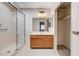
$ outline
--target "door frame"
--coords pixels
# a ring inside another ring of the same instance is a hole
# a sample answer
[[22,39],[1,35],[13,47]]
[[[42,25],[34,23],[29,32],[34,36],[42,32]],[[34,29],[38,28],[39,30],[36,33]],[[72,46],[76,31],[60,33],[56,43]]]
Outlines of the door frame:
[[[17,12],[18,10],[16,8],[16,50],[19,50],[17,49],[18,41],[18,32],[17,34],[18,30],[18,23]],[[24,43],[22,47],[19,49],[23,48],[26,42],[25,38],[26,39],[25,31],[26,33],[25,28],[25,15],[19,11],[24,17]]]
[[[58,25],[57,27],[58,24],[57,13],[58,8],[65,2],[60,2],[60,3],[55,10],[55,30],[56,42],[56,48],[57,50],[57,46],[58,42],[57,44],[58,36],[57,34],[58,30],[57,32]],[[71,48],[71,33],[70,35],[70,50]],[[71,51],[70,54],[71,56]],[[70,20],[70,22],[71,22],[71,21]],[[71,25],[70,24],[70,26],[71,26]]]
[[11,7],[15,9],[15,13],[16,25],[16,35],[15,33],[16,37],[16,50],[18,50],[17,47],[18,42],[18,38],[17,35],[18,37],[17,30],[17,24],[18,26],[17,21],[18,23],[17,16],[17,10],[22,14],[24,15],[24,45],[22,47],[25,45],[26,41],[26,39],[25,41],[26,37],[25,32],[26,32],[25,27],[25,17],[26,17],[24,13],[15,5],[11,2],[7,2],[7,4]]
[[55,10],[55,33],[56,45],[56,51],[57,49],[57,36],[58,38],[57,31],[57,19],[58,21],[57,16],[57,11],[59,7],[64,3],[62,2],[60,2],[60,3]]

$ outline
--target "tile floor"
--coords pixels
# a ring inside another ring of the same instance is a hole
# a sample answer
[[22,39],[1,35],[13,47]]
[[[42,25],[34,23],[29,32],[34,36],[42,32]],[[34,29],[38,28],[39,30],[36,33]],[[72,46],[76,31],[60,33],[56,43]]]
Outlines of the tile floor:
[[[25,47],[21,49],[16,55],[17,56],[58,56],[58,52],[53,50],[54,49],[31,49],[30,46],[30,37],[28,35],[26,38],[26,46],[23,46]],[[29,35],[30,35],[30,34],[29,33]]]
[[58,56],[58,53],[52,49],[35,49],[27,48],[25,45],[24,48],[23,48],[15,55],[18,56]]
[[14,54],[16,48],[16,44],[12,44],[6,47],[0,51],[0,56],[12,56],[10,55]]
[[61,56],[70,56],[70,50],[66,47],[63,45],[58,45],[58,49],[57,47],[58,52],[60,55]]

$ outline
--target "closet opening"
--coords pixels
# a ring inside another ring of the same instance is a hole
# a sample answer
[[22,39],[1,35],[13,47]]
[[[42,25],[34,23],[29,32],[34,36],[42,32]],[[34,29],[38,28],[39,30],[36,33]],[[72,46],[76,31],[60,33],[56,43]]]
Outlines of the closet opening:
[[69,2],[64,2],[62,3],[61,3],[59,7],[58,7],[56,11],[57,13],[57,50],[61,57],[62,56],[70,56],[71,52],[71,3]]

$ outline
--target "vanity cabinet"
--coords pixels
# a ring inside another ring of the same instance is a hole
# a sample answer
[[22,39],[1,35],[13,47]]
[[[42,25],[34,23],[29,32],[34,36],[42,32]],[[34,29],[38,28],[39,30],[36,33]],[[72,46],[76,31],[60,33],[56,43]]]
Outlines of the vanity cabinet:
[[30,47],[33,48],[53,48],[54,44],[54,36],[52,35],[30,35]]

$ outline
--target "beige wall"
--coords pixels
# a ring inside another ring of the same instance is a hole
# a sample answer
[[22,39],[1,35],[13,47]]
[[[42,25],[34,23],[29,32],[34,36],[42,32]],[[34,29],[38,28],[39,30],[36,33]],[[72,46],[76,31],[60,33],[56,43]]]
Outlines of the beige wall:
[[[1,1],[0,6],[0,25],[1,23],[0,29],[8,29],[7,31],[2,31],[0,30],[0,50],[1,50],[6,47],[12,44],[16,44],[16,23],[15,14],[15,10],[8,5],[7,3],[2,3]],[[15,47],[14,48],[15,50]]]
[[58,21],[58,27],[57,28],[58,32],[57,36],[58,34],[57,39],[58,37],[57,44],[60,45],[64,45],[70,49],[70,46],[71,42],[70,44],[71,38],[70,39],[71,35],[70,37],[71,31],[71,19],[69,18],[67,19],[65,19],[61,21]]
[[70,37],[71,33],[71,19],[69,17],[67,20],[66,18],[63,22],[63,26],[64,30],[63,29],[64,32],[63,33],[64,37],[63,35],[63,41],[64,45],[70,49],[71,49],[71,45],[70,47],[71,43],[71,35]]
[[63,21],[58,21],[57,24],[57,44],[59,45],[63,45],[64,44],[63,41],[63,36],[62,38],[63,34]]

